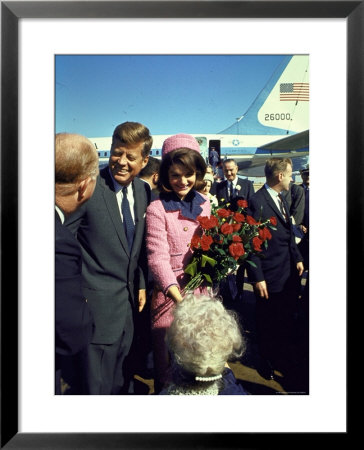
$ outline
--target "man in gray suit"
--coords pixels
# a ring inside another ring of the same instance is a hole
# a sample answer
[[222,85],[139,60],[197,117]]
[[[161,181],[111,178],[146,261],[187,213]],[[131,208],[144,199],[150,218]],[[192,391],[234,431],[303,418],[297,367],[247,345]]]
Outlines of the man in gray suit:
[[127,360],[133,343],[135,314],[143,310],[146,299],[146,261],[144,242],[144,228],[147,203],[146,184],[137,177],[141,169],[147,165],[152,141],[148,128],[141,124],[133,122],[126,122],[116,127],[113,133],[109,165],[100,171],[93,197],[82,210],[68,221],[68,225],[76,234],[82,250],[83,262],[83,289],[95,321],[95,329],[93,339],[88,349],[88,385],[90,394],[130,394],[129,385],[132,375]]

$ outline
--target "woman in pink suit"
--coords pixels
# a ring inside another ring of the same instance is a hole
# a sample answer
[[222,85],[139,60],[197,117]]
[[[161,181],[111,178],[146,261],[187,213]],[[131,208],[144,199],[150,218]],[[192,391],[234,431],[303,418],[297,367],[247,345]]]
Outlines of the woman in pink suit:
[[151,306],[151,315],[155,376],[155,392],[159,393],[167,379],[169,361],[167,348],[165,342],[165,334],[173,319],[172,311],[175,304],[183,300],[181,292],[187,280],[183,271],[193,255],[189,245],[193,235],[202,231],[197,220],[197,216],[209,216],[211,211],[210,203],[207,197],[197,191],[205,184],[203,180],[206,169],[206,164],[200,153],[198,142],[191,135],[179,134],[170,137],[165,140],[162,149],[162,159],[159,176],[160,197],[149,205],[146,216],[146,235],[148,258],[148,263],[155,285]]

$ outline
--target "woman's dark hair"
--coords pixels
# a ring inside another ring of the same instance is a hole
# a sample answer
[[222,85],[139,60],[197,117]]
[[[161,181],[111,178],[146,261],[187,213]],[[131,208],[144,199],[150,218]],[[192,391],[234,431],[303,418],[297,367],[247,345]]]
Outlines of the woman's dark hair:
[[202,189],[205,185],[204,178],[206,171],[206,164],[200,153],[195,150],[184,148],[176,149],[166,154],[162,160],[159,172],[158,186],[161,192],[168,192],[172,191],[169,181],[169,170],[172,165],[177,164],[184,167],[192,172],[196,173],[196,180],[194,189],[198,191]]

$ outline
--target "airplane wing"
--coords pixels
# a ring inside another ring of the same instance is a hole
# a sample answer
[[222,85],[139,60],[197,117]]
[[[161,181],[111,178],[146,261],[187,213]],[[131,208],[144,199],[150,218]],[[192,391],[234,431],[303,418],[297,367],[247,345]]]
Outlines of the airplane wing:
[[308,152],[309,144],[309,130],[305,130],[305,131],[292,135],[286,137],[272,142],[264,145],[258,148],[257,150],[271,150],[272,154],[278,151],[294,151],[307,149]]
[[[264,176],[264,166],[267,159],[272,156],[283,157],[287,157],[292,159],[293,167],[293,171],[298,171],[305,167],[308,161],[309,149],[309,130],[305,130],[305,131],[276,140],[257,148],[255,155],[249,160],[238,160],[239,174],[246,176]],[[271,153],[267,156],[267,149]]]

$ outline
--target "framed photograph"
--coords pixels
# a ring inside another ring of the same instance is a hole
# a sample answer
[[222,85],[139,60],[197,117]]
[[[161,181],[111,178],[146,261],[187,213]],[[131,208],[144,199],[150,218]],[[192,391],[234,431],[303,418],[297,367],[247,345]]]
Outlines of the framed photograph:
[[[364,6],[362,1],[243,1],[211,1],[11,2],[1,2],[1,78],[1,195],[1,448],[141,448],[152,446],[159,448],[255,448],[288,432],[295,440],[300,432],[304,443],[314,433],[335,433],[347,439],[346,416],[346,305],[351,287],[359,276],[360,264],[355,263],[355,254],[363,250],[362,239],[357,230],[362,230],[362,180],[363,115],[363,34]],[[314,327],[322,332],[316,348],[317,367],[326,371],[331,391],[325,387],[325,380],[313,385],[309,398],[280,397],[268,398],[252,396],[245,403],[209,398],[202,404],[191,398],[176,400],[134,396],[57,398],[53,395],[52,360],[53,317],[51,316],[54,284],[51,267],[53,222],[45,216],[54,206],[53,144],[54,140],[54,54],[119,54],[118,30],[121,40],[131,53],[244,53],[248,45],[251,53],[309,53],[315,41],[310,33],[318,33],[317,52],[313,51],[313,89],[310,95],[313,151],[313,178],[323,178],[323,185],[318,186],[315,210],[316,237],[314,249],[316,273],[315,297],[320,305]],[[317,414],[315,407],[322,400],[332,419],[312,425]],[[303,411],[295,423],[292,418],[278,425],[277,417],[288,409],[293,417],[296,411]],[[26,36],[37,28],[38,36],[31,42],[26,42]],[[327,99],[327,104],[314,101],[320,95]],[[141,40],[134,39],[133,28],[138,30]],[[239,34],[229,34],[229,28],[234,28]],[[30,75],[27,69],[31,64],[35,70]],[[24,102],[32,90],[32,101]],[[337,286],[332,284],[336,277],[341,278]],[[320,77],[320,68],[325,66],[324,76]],[[332,382],[332,370],[339,384]],[[211,28],[215,37],[209,38]]]

